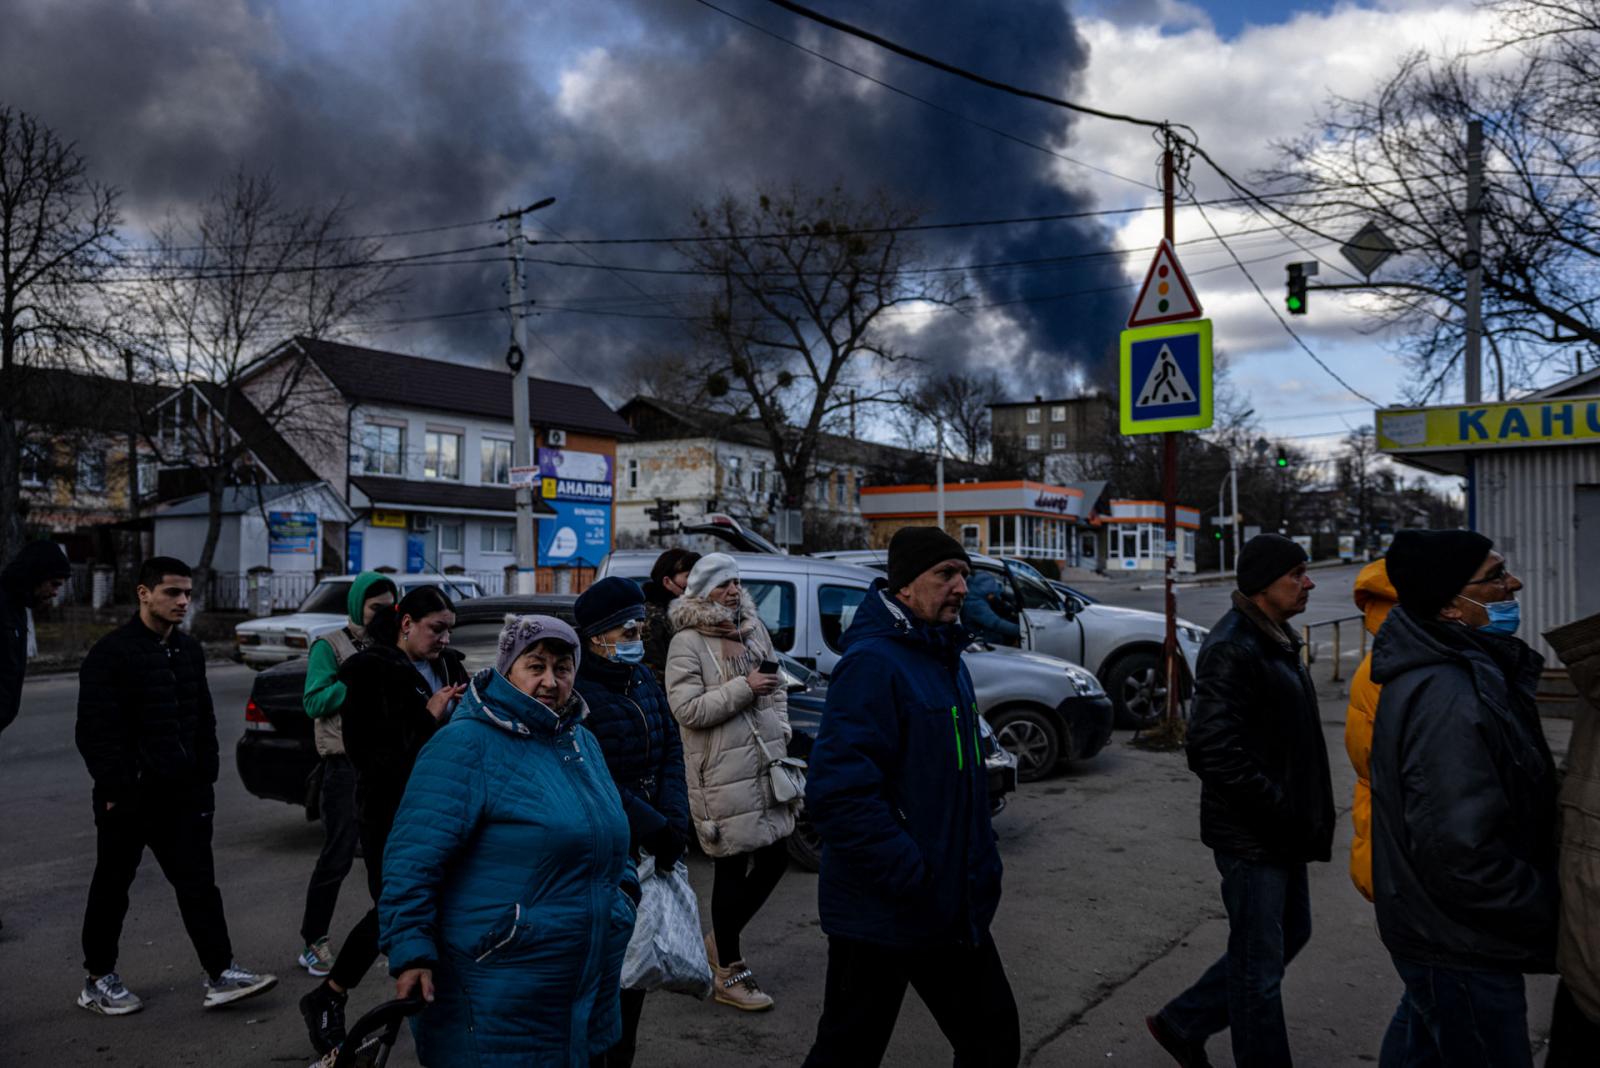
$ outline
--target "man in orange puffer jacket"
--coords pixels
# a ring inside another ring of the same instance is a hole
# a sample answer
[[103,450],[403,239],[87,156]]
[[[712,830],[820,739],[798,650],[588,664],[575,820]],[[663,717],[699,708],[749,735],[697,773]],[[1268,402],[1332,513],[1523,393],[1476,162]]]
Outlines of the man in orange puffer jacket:
[[[1345,732],[1346,751],[1357,776],[1352,809],[1354,836],[1351,847],[1350,872],[1355,886],[1369,902],[1373,900],[1371,824],[1372,801],[1368,765],[1376,711],[1382,687],[1371,680],[1371,654],[1370,650],[1352,677]],[[1354,603],[1365,615],[1365,629],[1374,637],[1399,598],[1388,578],[1385,560],[1369,563],[1359,574],[1354,589]]]

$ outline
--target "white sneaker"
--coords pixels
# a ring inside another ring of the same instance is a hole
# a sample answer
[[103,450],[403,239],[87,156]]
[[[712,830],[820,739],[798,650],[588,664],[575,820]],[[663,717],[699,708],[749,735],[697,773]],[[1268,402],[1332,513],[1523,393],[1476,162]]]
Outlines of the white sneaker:
[[297,960],[298,965],[306,970],[311,976],[320,978],[328,975],[331,971],[335,958],[326,936],[313,943],[306,946]]
[[208,1009],[228,1004],[266,992],[276,985],[278,977],[268,974],[256,974],[240,966],[235,962],[225,969],[216,980],[208,979],[205,984],[205,995],[202,1007]]
[[96,979],[86,978],[77,1000],[77,1006],[93,1012],[110,1016],[125,1015],[141,1011],[143,1001],[125,987],[117,973],[111,972]]

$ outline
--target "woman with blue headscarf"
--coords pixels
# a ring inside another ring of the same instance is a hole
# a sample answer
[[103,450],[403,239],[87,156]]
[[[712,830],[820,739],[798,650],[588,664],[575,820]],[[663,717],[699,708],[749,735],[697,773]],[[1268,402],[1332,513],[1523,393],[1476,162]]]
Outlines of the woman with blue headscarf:
[[628,857],[629,825],[598,744],[581,722],[588,710],[573,688],[581,648],[573,628],[549,616],[512,616],[501,633],[495,668],[477,672],[454,718],[424,748],[413,771],[383,859],[382,936],[399,996],[420,995],[430,1003],[413,1024],[419,1060],[427,1068],[558,1066],[582,1068],[622,1036],[618,994],[621,961],[633,927],[638,888]]

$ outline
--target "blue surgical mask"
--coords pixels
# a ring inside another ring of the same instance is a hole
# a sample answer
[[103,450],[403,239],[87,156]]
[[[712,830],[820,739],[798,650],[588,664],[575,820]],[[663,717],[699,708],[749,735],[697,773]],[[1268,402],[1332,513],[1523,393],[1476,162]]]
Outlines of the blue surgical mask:
[[1500,601],[1485,603],[1476,601],[1470,598],[1462,598],[1481,607],[1488,613],[1489,622],[1480,629],[1497,634],[1514,635],[1520,627],[1520,603],[1515,597]]
[[644,642],[640,640],[617,642],[613,646],[614,651],[611,659],[620,663],[635,664],[641,662],[644,657],[645,651]]

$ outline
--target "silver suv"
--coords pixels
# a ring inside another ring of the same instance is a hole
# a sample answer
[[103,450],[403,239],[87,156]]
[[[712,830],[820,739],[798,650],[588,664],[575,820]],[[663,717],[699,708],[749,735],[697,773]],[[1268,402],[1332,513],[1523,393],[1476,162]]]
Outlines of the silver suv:
[[[1073,662],[1025,650],[976,644],[962,655],[973,680],[981,711],[1007,750],[1017,755],[1019,779],[1029,782],[1053,773],[1064,761],[1091,757],[1107,743],[1112,726],[1112,705],[1096,676]],[[741,583],[755,603],[777,649],[827,677],[843,652],[839,640],[879,572],[852,563],[815,557],[736,551],[729,554],[739,563]],[[621,575],[643,583],[659,554],[658,550],[616,550],[600,563],[599,576]]]

